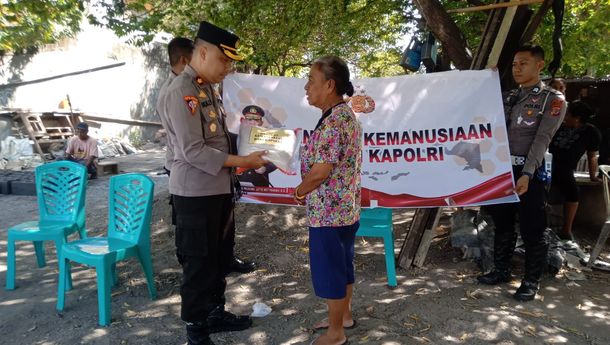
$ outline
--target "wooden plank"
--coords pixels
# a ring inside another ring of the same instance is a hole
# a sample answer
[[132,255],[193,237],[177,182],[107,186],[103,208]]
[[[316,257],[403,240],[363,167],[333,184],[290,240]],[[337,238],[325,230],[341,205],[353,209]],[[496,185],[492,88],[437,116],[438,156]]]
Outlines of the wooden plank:
[[431,209],[418,208],[415,213],[412,223],[401,248],[397,262],[398,266],[402,268],[408,269],[411,265],[425,228],[425,226],[431,213]]
[[421,240],[413,261],[413,265],[417,267],[423,267],[430,246],[433,238],[435,236],[439,221],[443,211],[443,208],[436,208],[433,215],[429,218],[433,221],[427,224]]
[[447,10],[447,13],[460,13],[471,12],[484,11],[493,9],[504,8],[513,8],[519,6],[533,4],[541,3],[545,0],[520,0],[522,1],[516,0],[518,1],[512,1],[501,3],[491,4],[457,9]]
[[126,64],[125,62],[121,62],[94,68],[68,73],[53,76],[34,80],[28,81],[23,81],[11,83],[4,84],[0,84],[0,90],[8,89],[31,84],[40,83],[56,79],[78,75],[107,69],[114,68],[122,66]]
[[155,126],[162,127],[162,124],[160,122],[156,122],[139,120],[135,120],[129,119],[131,120],[120,119],[109,117],[104,116],[92,115],[81,114],[80,117],[86,120],[91,120],[103,122],[110,122],[120,124],[140,126]]
[[[495,9],[497,10],[492,10],[488,17],[482,38],[474,56],[470,68],[472,70],[478,70],[486,68],[486,63],[494,44],[494,42],[501,24],[504,13],[504,9]],[[496,3],[498,3],[503,0],[496,0]]]
[[516,13],[517,7],[511,7],[507,9],[502,21],[500,28],[496,37],[490,54],[487,61],[487,67],[497,67],[500,56],[504,47],[505,42],[514,19]]

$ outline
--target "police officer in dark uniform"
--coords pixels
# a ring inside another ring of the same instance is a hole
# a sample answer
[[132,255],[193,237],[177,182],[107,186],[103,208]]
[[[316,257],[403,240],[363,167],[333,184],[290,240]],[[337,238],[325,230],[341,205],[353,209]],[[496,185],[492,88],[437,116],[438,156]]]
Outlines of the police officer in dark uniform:
[[267,163],[262,157],[263,150],[246,156],[236,156],[226,125],[226,116],[220,96],[213,85],[221,82],[233,69],[233,62],[243,59],[237,52],[238,36],[207,22],[201,22],[190,63],[172,82],[168,88],[165,103],[168,126],[172,128],[168,133],[173,144],[174,154],[169,184],[176,212],[176,239],[177,255],[183,270],[183,279],[180,287],[181,301],[181,317],[186,323],[188,344],[213,344],[209,337],[209,333],[242,330],[251,326],[252,320],[247,316],[237,316],[226,311],[224,294],[226,286],[225,274],[229,271],[233,259],[234,221],[233,215],[235,195],[234,184],[235,180],[234,167],[258,168]]
[[520,197],[520,202],[488,206],[484,209],[491,215],[495,226],[494,249],[494,260],[495,268],[490,272],[477,278],[480,283],[494,285],[511,281],[511,272],[510,261],[515,248],[517,234],[514,228],[517,214],[519,221],[520,233],[525,245],[525,276],[513,297],[519,301],[528,301],[534,299],[539,287],[539,282],[546,264],[548,245],[544,234],[546,227],[546,216],[545,212],[546,196],[545,184],[549,181],[544,168],[544,155],[554,134],[562,123],[566,109],[566,105],[563,94],[543,84],[539,75],[544,66],[544,51],[540,46],[526,45],[519,48],[514,56],[512,69],[513,77],[520,87],[504,95],[504,105],[507,124],[509,145],[515,181],[515,191]]
[[[238,176],[240,182],[248,182],[257,187],[272,187],[269,177],[269,174],[278,169],[273,163],[268,163],[258,169],[250,169],[246,170],[240,174]],[[247,105],[242,111],[243,119],[242,117],[242,122],[254,126],[263,127],[263,117],[265,116],[265,112],[261,107],[254,105]]]

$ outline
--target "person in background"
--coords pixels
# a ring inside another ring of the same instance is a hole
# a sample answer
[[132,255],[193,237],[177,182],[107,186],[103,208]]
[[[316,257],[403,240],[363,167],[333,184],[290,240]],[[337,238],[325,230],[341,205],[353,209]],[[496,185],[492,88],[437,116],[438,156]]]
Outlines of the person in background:
[[328,307],[328,319],[313,326],[317,329],[327,329],[326,333],[315,339],[311,344],[320,345],[348,344],[344,328],[353,328],[355,324],[351,308],[354,281],[355,281],[353,264],[355,235],[359,227],[361,195],[362,129],[352,110],[343,100],[344,95],[352,96],[354,91],[347,65],[341,58],[329,56],[316,60],[311,67],[305,89],[309,104],[321,110],[322,115],[308,141],[301,152],[301,170],[302,182],[294,189],[294,198],[297,203],[306,205],[309,230],[309,248],[311,275],[315,294],[325,299]]
[[564,79],[560,78],[556,78],[552,79],[549,85],[552,88],[560,92],[565,95],[566,87],[566,85]]
[[77,135],[70,138],[66,151],[65,159],[84,165],[87,169],[90,179],[97,179],[97,159],[98,155],[97,140],[88,135],[88,124],[83,122],[77,124],[76,129]]
[[[165,97],[169,86],[176,76],[181,73],[191,60],[193,49],[193,42],[189,39],[181,37],[175,37],[168,43],[168,55],[171,69],[169,74],[159,91],[156,105],[156,109],[161,121],[162,126],[166,132],[166,137],[167,141],[166,148],[166,159],[163,167],[166,173],[170,176],[174,155],[173,143],[170,140],[169,132],[173,133],[173,129],[169,125],[165,111]],[[176,217],[171,194],[170,195],[169,203],[172,208],[172,225],[176,225]]]
[[581,100],[569,103],[564,122],[555,135],[550,145],[550,151],[553,155],[552,170],[552,188],[560,192],[564,199],[564,223],[562,231],[558,236],[562,239],[573,240],[572,225],[578,208],[579,190],[574,175],[576,167],[582,155],[586,152],[589,166],[589,173],[591,181],[598,181],[597,174],[597,156],[601,141],[601,134],[597,128],[588,122],[594,111]]
[[[180,37],[175,37],[168,43],[168,53],[171,69],[169,74],[159,91],[156,105],[156,109],[166,133],[173,132],[167,120],[167,115],[164,110],[165,106],[165,98],[167,91],[167,89],[176,76],[180,74],[189,63],[191,59],[193,50],[193,43],[191,39]],[[170,174],[174,154],[172,142],[168,139],[171,137],[167,133],[166,158],[164,168],[167,173]]]
[[525,273],[520,286],[513,296],[518,301],[529,301],[535,298],[547,259],[548,245],[544,233],[547,225],[545,208],[546,200],[546,185],[547,177],[544,171],[544,156],[553,136],[562,122],[567,108],[563,94],[543,84],[540,78],[540,73],[544,67],[544,52],[541,47],[527,44],[518,48],[514,55],[512,69],[513,78],[520,88],[509,91],[503,98],[509,145],[516,193],[520,196],[520,202],[485,206],[484,210],[490,214],[495,225],[494,242],[494,270],[477,278],[481,284],[494,285],[511,282],[511,260],[515,248],[517,236],[515,226],[518,214],[520,233],[525,245]]

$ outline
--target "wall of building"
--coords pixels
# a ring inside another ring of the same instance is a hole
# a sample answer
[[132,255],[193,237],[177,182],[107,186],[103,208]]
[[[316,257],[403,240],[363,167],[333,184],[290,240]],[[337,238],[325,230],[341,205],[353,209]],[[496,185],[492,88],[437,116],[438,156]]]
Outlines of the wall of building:
[[[157,91],[169,73],[165,44],[156,43],[143,48],[131,46],[118,37],[110,30],[83,24],[83,29],[74,39],[67,39],[55,45],[46,46],[34,55],[6,56],[0,68],[0,84],[8,84],[23,81],[30,81],[120,63],[126,63],[119,67],[51,80],[17,87],[1,88],[0,93],[0,107],[31,109],[35,111],[49,111],[57,109],[60,102],[69,95],[74,110],[78,110],[86,113],[122,119],[133,119],[159,122],[155,109]],[[152,139],[157,129],[153,127],[133,127],[102,122],[98,135],[105,137],[127,136],[131,132],[132,137],[141,136],[143,140]]]

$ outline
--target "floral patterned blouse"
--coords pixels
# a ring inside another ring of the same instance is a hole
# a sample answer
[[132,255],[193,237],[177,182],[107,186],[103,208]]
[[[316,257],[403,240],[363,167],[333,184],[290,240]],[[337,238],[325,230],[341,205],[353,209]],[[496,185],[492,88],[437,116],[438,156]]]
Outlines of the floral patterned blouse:
[[305,176],[315,163],[333,163],[334,165],[328,178],[316,189],[308,194],[306,198],[308,226],[313,227],[334,227],[351,225],[360,219],[361,190],[362,138],[362,129],[351,108],[346,103],[341,103],[332,108],[331,114],[324,119],[319,127],[313,131],[301,151],[301,176]]

